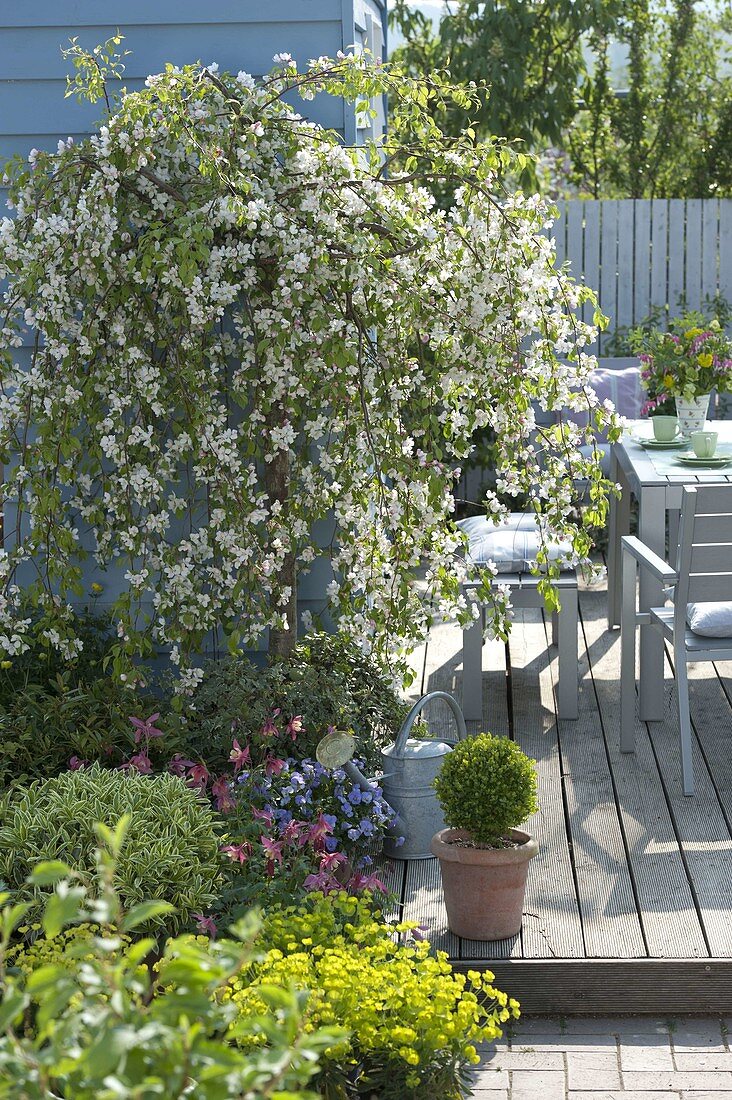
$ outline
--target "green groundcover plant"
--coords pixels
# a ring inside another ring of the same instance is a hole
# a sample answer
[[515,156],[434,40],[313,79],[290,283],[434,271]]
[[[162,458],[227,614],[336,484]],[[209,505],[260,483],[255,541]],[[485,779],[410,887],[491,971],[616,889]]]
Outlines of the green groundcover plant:
[[469,1069],[477,1058],[474,1044],[499,1038],[502,1024],[518,1016],[518,1004],[493,986],[491,973],[454,974],[444,953],[431,954],[428,943],[412,924],[388,924],[368,898],[354,899],[346,893],[314,897],[301,906],[275,907],[263,921],[254,913],[239,920],[221,940],[185,934],[162,945],[138,935],[156,917],[169,917],[170,903],[146,900],[127,908],[116,889],[117,870],[131,825],[129,814],[113,829],[98,825],[93,882],[58,860],[35,865],[30,885],[52,889],[39,920],[42,937],[32,945],[12,946],[28,916],[28,904],[12,904],[9,894],[0,894],[0,1098],[46,1100],[51,1096],[75,1100],[196,1096],[208,1100],[315,1100],[357,1100],[378,1096],[380,1100],[454,1100],[469,1095]]
[[113,825],[126,813],[130,817],[125,846],[117,861],[115,885],[125,907],[150,899],[165,901],[175,907],[165,918],[166,927],[173,932],[188,922],[193,913],[207,908],[214,901],[220,870],[219,847],[212,810],[190,787],[173,775],[143,776],[133,771],[108,771],[96,765],[13,790],[0,804],[0,878],[19,900],[40,903],[44,887],[28,885],[28,876],[38,860],[61,860],[81,875],[92,876],[95,866],[96,822]]
[[537,808],[537,782],[535,762],[523,753],[515,742],[507,738],[484,733],[460,741],[451,753],[446,756],[440,773],[433,783],[448,826],[468,831],[478,845],[499,846],[511,829],[520,826]]
[[[136,678],[125,681],[111,675],[105,666],[115,636],[109,620],[92,612],[78,612],[77,623],[83,648],[68,662],[46,641],[39,639],[12,662],[0,662],[0,789],[56,775],[69,767],[70,761],[98,761],[108,767],[118,766],[137,752],[136,731],[130,719],[141,714],[149,715],[161,709],[160,702],[146,687],[146,678],[142,672]],[[169,736],[165,744],[170,756],[173,750]],[[152,745],[152,757],[157,758],[157,745]]]
[[97,890],[91,892],[71,869],[58,861],[38,864],[31,877],[36,887],[57,883],[41,917],[45,949],[7,950],[18,926],[27,916],[27,904],[12,904],[8,893],[0,894],[0,974],[0,1096],[5,1100],[50,1100],[105,1100],[195,1097],[199,1100],[316,1100],[317,1094],[306,1087],[317,1072],[320,1052],[346,1040],[343,1028],[305,1028],[302,1017],[307,995],[290,986],[262,986],[261,1001],[268,1011],[247,1017],[221,995],[234,978],[252,965],[259,922],[253,914],[237,923],[229,939],[201,944],[187,937],[167,942],[160,966],[164,984],[145,962],[157,946],[151,937],[129,943],[129,933],[137,933],[155,917],[170,916],[168,903],[144,901],[127,910],[116,889],[118,865],[132,822],[128,816],[113,831],[101,825],[96,829],[103,846],[96,851]]
[[443,952],[431,953],[428,941],[415,938],[413,924],[389,925],[365,898],[357,899],[343,892],[326,896],[314,895],[299,907],[277,909],[266,917],[258,945],[265,952],[261,960],[231,980],[227,994],[245,1017],[271,1013],[266,997],[260,998],[259,987],[294,985],[309,992],[304,1011],[308,1027],[344,1026],[350,1037],[337,1047],[324,1052],[318,1082],[324,1096],[335,1098],[377,1097],[381,1100],[423,1100],[426,1096],[449,1100],[469,1094],[470,1069],[478,1060],[474,1044],[500,1038],[502,1023],[518,1016],[518,1003],[493,987],[493,974],[473,972],[465,975],[454,972]]
[[280,755],[313,756],[319,740],[333,727],[354,732],[358,750],[370,766],[378,765],[379,747],[394,738],[409,708],[402,702],[387,672],[374,655],[366,655],[343,635],[316,634],[303,640],[289,657],[263,668],[243,656],[207,665],[203,679],[191,698],[191,706],[171,721],[182,750],[186,755],[203,759],[211,771],[221,770],[229,759],[233,738],[249,748],[254,764],[275,747]]

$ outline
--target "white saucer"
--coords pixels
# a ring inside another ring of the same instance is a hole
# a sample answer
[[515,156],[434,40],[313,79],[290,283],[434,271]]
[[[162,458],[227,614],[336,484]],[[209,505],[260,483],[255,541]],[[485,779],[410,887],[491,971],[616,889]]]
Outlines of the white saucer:
[[683,448],[689,446],[689,441],[682,437],[678,437],[670,441],[660,441],[655,439],[655,437],[641,437],[635,436],[630,438],[645,449],[653,449],[666,450]]
[[686,465],[698,467],[715,468],[723,467],[732,463],[732,454],[725,454],[721,455],[717,455],[707,458],[700,458],[695,455],[681,455],[677,456],[677,461]]

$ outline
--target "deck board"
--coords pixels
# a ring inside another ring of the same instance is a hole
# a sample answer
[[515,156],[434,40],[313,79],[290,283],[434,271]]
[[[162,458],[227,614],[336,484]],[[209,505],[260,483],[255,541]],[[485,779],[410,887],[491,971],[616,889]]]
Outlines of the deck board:
[[607,745],[640,913],[649,955],[657,958],[706,956],[708,951],[692,892],[645,723],[636,718],[636,750],[634,754],[620,753],[620,728],[619,633],[607,633],[604,592],[585,592],[582,596],[582,622],[584,643],[592,661],[592,682]]
[[[606,631],[604,590],[580,586],[579,720],[556,722],[557,656],[543,615],[537,611],[518,611],[509,643],[487,642],[483,652],[484,720],[467,725],[471,734],[481,729],[512,736],[537,761],[540,809],[528,826],[540,842],[540,854],[530,865],[522,933],[497,944],[459,940],[449,932],[436,862],[412,860],[394,880],[403,893],[403,916],[428,926],[435,946],[447,951],[461,969],[482,961],[499,974],[505,987],[526,997],[528,1010],[575,1012],[602,1004],[606,1011],[644,1011],[644,1005],[661,1005],[673,973],[676,1007],[681,1011],[699,1011],[712,1000],[732,1011],[732,910],[732,664],[690,666],[691,711],[695,734],[696,797],[684,798],[681,789],[677,715],[671,664],[666,660],[664,721],[636,724],[636,752],[622,755],[619,750],[619,631]],[[411,691],[448,690],[462,697],[462,634],[456,623],[435,627],[417,659],[421,674]],[[439,738],[454,735],[448,709],[436,705],[429,717],[430,731]],[[552,975],[559,975],[557,997],[552,1001]],[[636,976],[624,998],[630,975]]]
[[562,769],[558,741],[552,679],[542,615],[537,611],[526,610],[517,613],[510,640],[511,684],[515,739],[524,752],[537,761],[539,810],[527,823],[528,831],[542,839],[538,856],[530,863],[522,936],[524,957],[583,957],[585,953],[581,920],[564,808]]
[[[728,824],[713,781],[697,743],[693,747],[695,782],[695,795],[691,799],[682,794],[678,736],[678,714],[669,660],[665,664],[665,685],[666,715],[663,722],[648,723],[660,771],[665,784],[680,846],[699,908],[702,922],[712,957],[728,957],[732,955],[732,843]],[[730,711],[720,707],[721,688],[712,663],[689,666],[689,678],[695,689],[690,694],[693,726],[697,731],[709,723],[713,726],[729,729]]]
[[[644,957],[647,952],[634,894],[622,827],[618,812],[597,703],[591,684],[587,654],[581,645],[578,652],[580,683],[578,720],[558,722],[567,810],[585,947],[586,957]],[[556,657],[552,663],[556,672]]]

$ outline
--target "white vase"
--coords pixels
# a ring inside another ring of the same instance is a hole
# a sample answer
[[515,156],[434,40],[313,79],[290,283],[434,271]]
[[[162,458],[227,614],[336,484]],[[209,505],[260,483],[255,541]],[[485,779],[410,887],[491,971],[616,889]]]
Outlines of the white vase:
[[704,430],[710,401],[710,394],[705,394],[690,400],[680,397],[675,398],[676,407],[680,430],[683,436],[687,438],[694,432]]

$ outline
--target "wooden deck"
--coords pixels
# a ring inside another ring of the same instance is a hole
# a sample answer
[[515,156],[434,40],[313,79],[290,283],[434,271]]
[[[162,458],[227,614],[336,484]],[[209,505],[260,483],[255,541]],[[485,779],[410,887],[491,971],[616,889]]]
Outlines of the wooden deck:
[[[511,736],[538,762],[540,810],[528,824],[541,846],[530,867],[522,933],[514,939],[492,943],[461,940],[448,931],[436,860],[398,862],[389,874],[404,916],[428,926],[432,945],[447,951],[459,967],[468,969],[480,962],[494,970],[501,985],[533,1012],[732,1012],[732,664],[690,666],[690,684],[697,794],[686,799],[681,791],[677,717],[671,664],[665,662],[666,716],[664,722],[638,723],[635,755],[619,753],[619,632],[607,630],[604,588],[582,588],[580,595],[579,658],[580,686],[578,721],[556,721],[557,650],[549,646],[550,626],[539,611],[518,612],[508,647],[493,641],[484,647],[484,711],[482,729]],[[414,659],[419,670],[415,693],[441,688],[462,696],[461,634],[457,626],[437,628]],[[449,726],[448,710],[437,704],[430,719],[431,731],[444,734]],[[469,723],[469,731],[478,732],[480,723]]]

